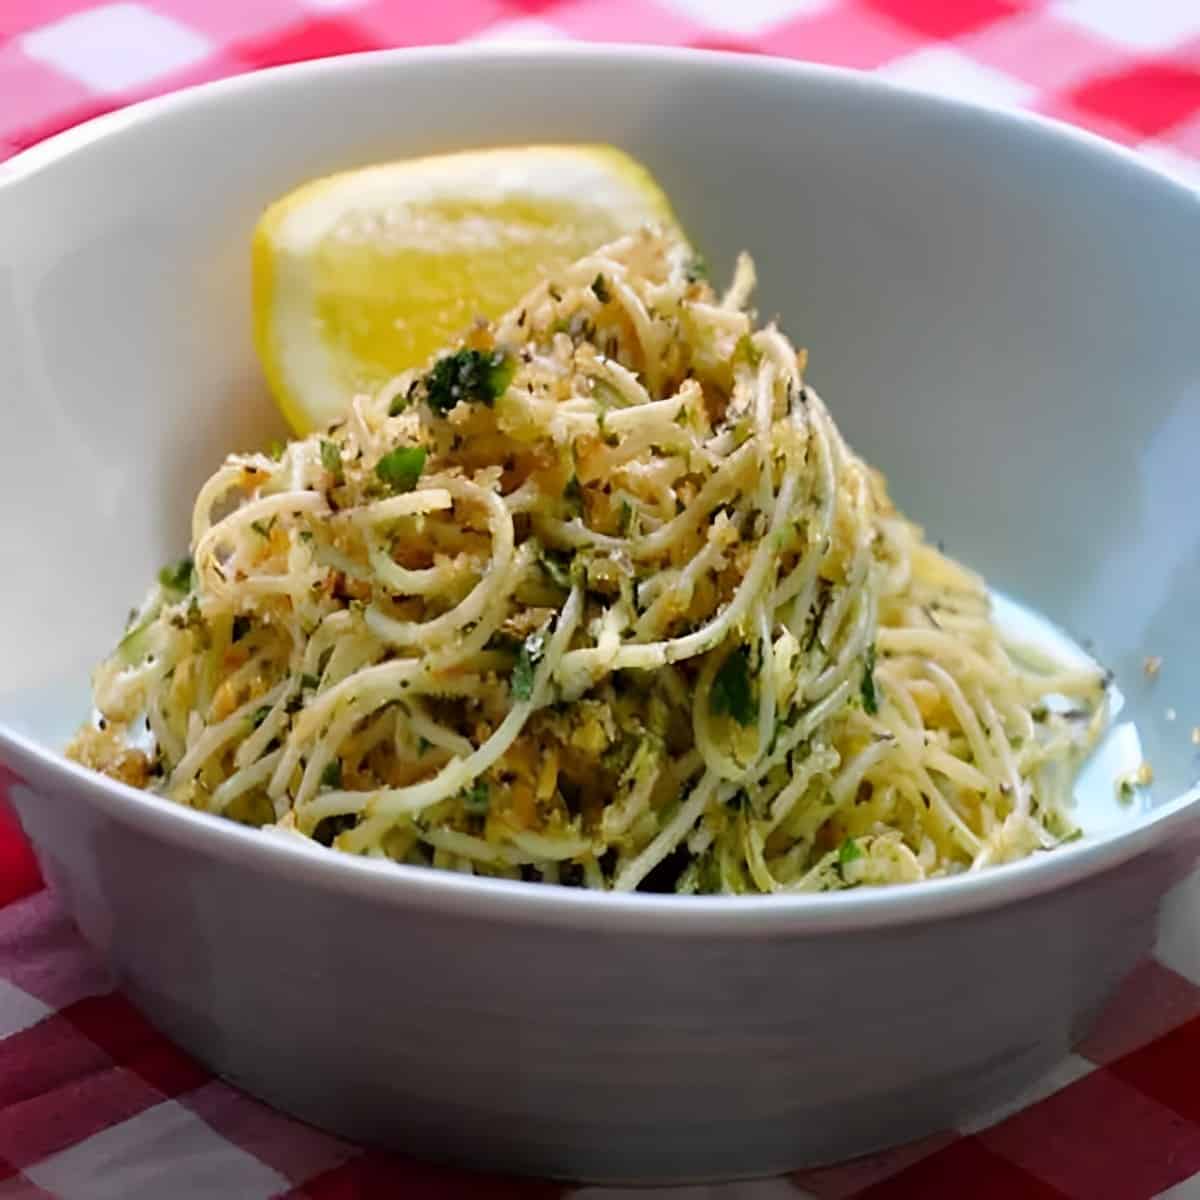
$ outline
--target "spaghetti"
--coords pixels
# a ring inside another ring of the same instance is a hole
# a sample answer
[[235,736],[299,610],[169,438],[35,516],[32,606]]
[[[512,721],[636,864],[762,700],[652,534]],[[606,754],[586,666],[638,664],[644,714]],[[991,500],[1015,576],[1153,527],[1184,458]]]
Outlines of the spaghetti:
[[353,402],[343,421],[278,453],[232,455],[201,490],[194,509],[191,559],[163,573],[93,683],[98,719],[80,731],[70,751],[78,760],[182,804],[313,839],[347,852],[474,873],[614,889],[722,893],[830,890],[943,876],[1048,850],[1077,833],[1066,811],[1074,771],[1107,720],[1102,672],[1058,664],[1005,644],[981,580],[930,546],[888,500],[883,478],[850,451],[803,372],[804,359],[775,327],[756,328],[747,306],[755,275],[744,255],[723,298],[698,276],[686,246],[649,230],[605,247],[540,285],[495,325],[478,324],[459,348]]

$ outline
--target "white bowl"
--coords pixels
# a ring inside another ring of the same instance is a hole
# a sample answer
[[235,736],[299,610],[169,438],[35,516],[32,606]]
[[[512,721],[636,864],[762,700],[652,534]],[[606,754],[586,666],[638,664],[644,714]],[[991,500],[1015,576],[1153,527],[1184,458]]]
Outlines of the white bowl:
[[[27,782],[13,796],[52,886],[152,1020],[220,1073],[281,1107],[351,1136],[476,1165],[595,1180],[735,1177],[836,1159],[963,1121],[1001,1102],[1064,1052],[1152,939],[1161,895],[1197,852],[1196,770],[1187,731],[1200,717],[1200,538],[1193,463],[1200,440],[1200,200],[1120,150],[1059,127],[899,91],[859,76],[765,60],[644,49],[412,51],[316,63],[233,80],[149,103],[72,131],[0,167],[0,507],[5,580],[0,593],[0,754]],[[757,254],[762,306],[813,351],[812,376],[858,449],[889,472],[898,501],[994,583],[1089,639],[1116,674],[1158,780],[1146,805],[1094,804],[1082,843],[1018,865],[910,888],[809,897],[741,899],[614,896],[467,878],[339,856],[187,811],[81,770],[56,753],[87,705],[87,668],[107,650],[151,572],[183,549],[192,494],[227,449],[261,445],[276,430],[250,347],[247,237],[263,204],[309,176],[373,160],[484,143],[596,139],[623,144],[658,173],[694,238],[724,270],[741,246]],[[1141,675],[1145,654],[1166,659],[1152,686]]]

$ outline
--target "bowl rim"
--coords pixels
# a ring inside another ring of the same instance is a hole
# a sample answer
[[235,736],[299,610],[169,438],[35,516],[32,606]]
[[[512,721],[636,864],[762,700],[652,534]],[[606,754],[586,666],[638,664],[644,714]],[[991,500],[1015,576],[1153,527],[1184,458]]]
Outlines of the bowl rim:
[[[104,815],[167,842],[244,867],[259,869],[326,891],[392,904],[540,925],[693,936],[863,931],[955,917],[1030,899],[1116,867],[1162,844],[1200,817],[1200,786],[1195,786],[1132,822],[1047,853],[982,871],[905,886],[857,889],[838,893],[722,897],[610,893],[485,878],[334,853],[296,837],[258,830],[181,806],[97,774],[0,722],[0,759],[30,788],[81,793]],[[696,71],[720,70],[788,78],[846,95],[884,96],[920,115],[950,114],[995,125],[1029,138],[1070,143],[1098,166],[1118,166],[1200,208],[1200,192],[1130,149],[1040,114],[1002,109],[916,90],[861,72],[773,57],[669,47],[558,43],[420,47],[375,51],[289,64],[196,85],[115,110],[38,143],[0,165],[0,199],[27,180],[95,144],[209,104],[276,87],[301,87],[315,78],[379,71],[384,74],[416,64],[439,66],[482,58],[526,64],[534,70],[565,63],[665,65]]]
[[261,68],[186,86],[105,112],[28,146],[0,164],[0,192],[103,139],[113,137],[144,124],[201,105],[276,86],[302,86],[303,81],[325,76],[377,70],[384,73],[407,64],[452,65],[465,60],[489,59],[528,63],[535,68],[553,60],[605,63],[659,63],[679,69],[736,69],[741,73],[789,76],[851,93],[888,95],[921,111],[951,113],[1074,144],[1078,150],[1158,180],[1181,198],[1200,202],[1200,188],[1181,179],[1162,164],[1139,154],[1136,150],[1067,121],[1025,109],[1007,107],[929,91],[883,77],[869,71],[771,55],[724,50],[625,43],[565,42],[462,43],[372,50],[318,58]]
[[16,776],[8,792],[29,788],[28,802],[39,803],[38,791],[77,792],[104,815],[156,839],[233,865],[266,871],[314,889],[384,904],[482,917],[497,921],[615,932],[659,932],[687,936],[860,932],[952,918],[1029,900],[1117,867],[1158,847],[1200,822],[1200,785],[1151,810],[1136,821],[1012,863],[915,884],[856,889],[833,893],[714,896],[605,892],[476,876],[338,853],[293,834],[261,830],[179,805],[97,773],[4,726],[0,726],[0,758]]

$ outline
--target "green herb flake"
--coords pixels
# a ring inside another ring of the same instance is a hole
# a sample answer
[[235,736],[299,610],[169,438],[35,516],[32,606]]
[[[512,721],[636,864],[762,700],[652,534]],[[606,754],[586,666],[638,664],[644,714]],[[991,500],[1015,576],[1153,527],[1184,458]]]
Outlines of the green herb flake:
[[419,736],[417,744],[417,751],[418,757],[422,757],[428,750],[432,744],[425,736]]
[[266,719],[272,710],[270,706],[263,706],[256,709],[251,716],[252,728],[257,729]]
[[513,698],[519,701],[526,701],[532,698],[534,687],[535,665],[544,655],[545,635],[541,632],[529,635],[523,642],[511,676],[510,687]]
[[163,567],[158,574],[158,581],[165,590],[183,595],[189,593],[195,587],[195,577],[192,557],[184,557],[177,562]]
[[878,698],[874,675],[874,671],[876,660],[876,650],[873,644],[866,653],[865,657],[864,672],[860,688],[864,711],[871,715],[875,715],[878,711]]
[[736,342],[733,357],[733,363],[745,363],[752,367],[757,367],[761,361],[762,354],[754,344],[749,334],[742,334]]
[[323,788],[336,789],[342,787],[342,768],[341,761],[333,758],[324,768],[321,774],[320,783]]
[[837,861],[839,867],[843,867],[864,857],[863,851],[853,838],[846,838],[839,848]]
[[731,716],[741,726],[751,726],[757,721],[757,708],[754,701],[751,679],[750,656],[747,646],[739,645],[727,657],[715,677],[710,694],[710,708],[715,714]]
[[489,808],[489,784],[482,779],[463,791],[463,805],[467,812],[474,815],[485,815]]
[[608,403],[602,394],[597,394],[595,400],[597,407],[597,428],[602,441],[610,447],[618,446],[620,440],[618,434],[611,429],[607,423]]
[[631,534],[633,528],[635,516],[635,509],[629,500],[623,498],[620,505],[619,514],[619,526],[621,534],[627,537]]
[[685,271],[686,278],[689,283],[694,283],[708,280],[710,276],[710,269],[706,258],[701,254],[694,254]]
[[323,468],[334,478],[335,483],[340,485],[344,480],[344,470],[340,450],[334,442],[322,439],[320,443],[320,457]]
[[404,411],[414,399],[420,385],[420,379],[413,379],[405,391],[394,396],[389,405],[388,412],[389,417],[395,417]]
[[307,673],[301,674],[300,685],[302,690],[318,690],[320,683],[320,679],[318,675]]
[[597,274],[591,285],[591,289],[597,300],[602,304],[607,304],[611,298],[611,294],[608,288],[603,274]]
[[277,518],[273,516],[267,521],[257,520],[250,522],[250,528],[255,532],[265,539],[269,539]]
[[486,352],[473,349],[462,349],[439,359],[426,377],[424,383],[427,403],[434,412],[444,416],[460,402],[479,402],[490,406],[509,387],[516,369],[515,360],[501,350]]
[[274,461],[280,461],[286,449],[285,444],[275,438],[270,444],[268,450],[269,457]]
[[568,481],[563,492],[563,499],[570,515],[575,516],[581,515],[583,510],[583,492],[577,476],[573,474]]
[[415,488],[423,470],[427,458],[425,447],[398,447],[382,457],[376,465],[375,472],[377,477],[394,493],[410,492]]
[[573,556],[566,555],[541,547],[538,554],[538,564],[556,586],[569,590],[571,586],[571,571],[573,563]]

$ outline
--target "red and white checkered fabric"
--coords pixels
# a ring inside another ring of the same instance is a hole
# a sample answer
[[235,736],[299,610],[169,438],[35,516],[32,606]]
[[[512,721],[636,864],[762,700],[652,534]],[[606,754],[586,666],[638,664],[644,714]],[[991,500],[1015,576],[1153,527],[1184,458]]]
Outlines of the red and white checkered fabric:
[[[543,0],[121,0],[0,0],[0,159],[91,116],[163,91],[268,65],[366,49],[454,41],[578,39],[659,43],[768,53],[867,69],[910,85],[1060,117],[1134,147],[1161,166],[1200,187],[1200,0]],[[273,1112],[222,1083],[152,1030],[112,986],[39,880],[31,856],[2,799],[7,777],[0,768],[0,1200],[52,1196],[83,1200],[302,1197],[597,1197],[635,1194],[484,1178],[359,1149]],[[984,1121],[870,1159],[761,1184],[687,1191],[691,1196],[844,1198],[1035,1197],[1200,1199],[1200,883],[1199,876],[1173,898],[1158,953],[1128,980],[1091,1037],[1025,1097]]]
[[[222,1083],[154,1030],[117,991],[41,882],[29,851],[4,806],[4,788],[11,779],[0,767],[0,1200],[58,1197],[67,1200],[265,1200],[276,1197],[340,1200],[372,1196],[493,1200],[657,1200],[674,1192],[584,1188],[476,1175],[358,1148],[284,1116]],[[969,1127],[854,1162],[759,1183],[679,1190],[680,1200],[844,1200],[962,1200],[1200,1199],[1200,955],[1200,874],[1172,897],[1159,950],[1127,980],[1089,1038],[1028,1093]]]
[[607,40],[737,49],[868,69],[904,83],[996,104],[1024,107],[1079,124],[1131,146],[1192,182],[1200,184],[1200,0],[474,0],[129,0],[90,4],[82,0],[0,0],[0,159],[88,117],[163,91],[248,70],[319,56],[383,47],[469,40]]

